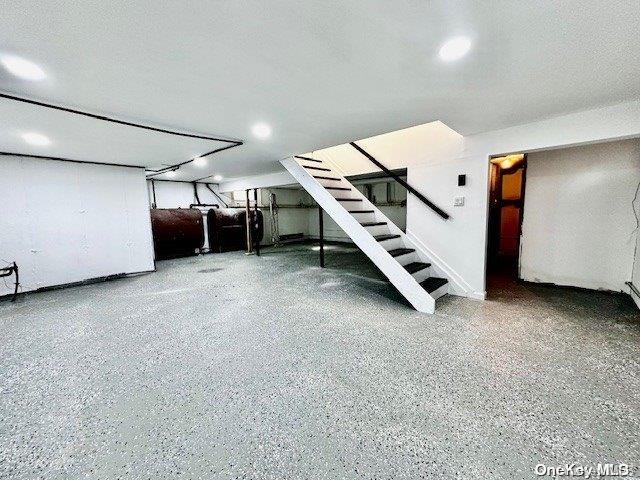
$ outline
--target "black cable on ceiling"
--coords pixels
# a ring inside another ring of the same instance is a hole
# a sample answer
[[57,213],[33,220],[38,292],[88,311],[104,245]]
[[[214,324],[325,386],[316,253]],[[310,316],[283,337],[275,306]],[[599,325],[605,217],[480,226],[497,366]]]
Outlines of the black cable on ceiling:
[[144,169],[145,167],[133,165],[122,164],[101,162],[89,161],[80,160],[61,157],[47,156],[31,154],[27,154],[11,152],[0,151],[0,156],[10,156],[26,158],[32,158],[66,162],[88,164],[108,166],[113,166],[131,168],[135,168]]
[[[218,148],[176,164],[157,170],[147,169],[147,171],[154,172],[146,177],[149,178],[170,171],[178,170],[181,166],[192,162],[197,158],[208,156],[243,144],[241,140],[221,138],[197,134],[176,131],[144,124],[121,120],[116,118],[92,113],[39,101],[4,93],[0,93],[0,98],[6,99],[69,113],[107,122],[148,130],[171,135],[228,143],[225,147]],[[64,161],[69,161],[77,163],[87,163],[102,164],[99,162],[86,161],[69,159],[61,157],[52,157],[32,155],[20,153],[0,152],[0,154],[24,157],[30,157]],[[130,165],[112,164],[109,165],[136,167]]]
[[146,169],[146,170],[154,173],[147,175],[147,179],[151,178],[158,175],[172,171],[178,170],[180,166],[193,162],[195,159],[204,157],[244,144],[240,142],[216,149],[194,157],[186,161],[157,170]]
[[0,98],[4,98],[16,101],[52,109],[62,111],[100,120],[138,128],[174,135],[192,138],[231,143],[241,142],[238,140],[225,139],[203,135],[180,132],[172,130],[121,120],[103,115],[99,115],[88,112],[29,99],[4,93],[0,93]]

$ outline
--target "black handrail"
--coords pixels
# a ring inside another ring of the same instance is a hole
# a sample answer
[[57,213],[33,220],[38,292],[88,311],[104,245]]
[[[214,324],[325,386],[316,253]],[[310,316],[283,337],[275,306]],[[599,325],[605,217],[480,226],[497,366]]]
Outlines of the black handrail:
[[432,202],[410,185],[404,180],[386,167],[361,147],[354,142],[349,143],[353,147],[366,157],[379,168],[398,183],[399,183],[426,205],[445,220],[450,218],[450,215]]

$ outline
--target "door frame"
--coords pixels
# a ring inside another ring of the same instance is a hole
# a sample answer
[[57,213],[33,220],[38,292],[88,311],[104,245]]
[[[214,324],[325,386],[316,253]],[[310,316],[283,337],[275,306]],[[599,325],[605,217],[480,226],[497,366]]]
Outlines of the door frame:
[[[496,199],[496,192],[501,192],[502,186],[502,174],[507,173],[513,173],[522,167],[522,176],[520,198],[517,202],[520,206],[519,219],[519,234],[517,240],[517,269],[516,280],[520,281],[522,234],[522,229],[524,217],[524,213],[528,157],[527,153],[522,153],[523,157],[523,162],[516,168],[506,169],[502,171],[499,165],[492,163],[493,159],[513,154],[499,154],[488,156],[489,168],[487,200],[488,198],[487,214],[486,250],[485,255],[485,293],[486,291],[486,280],[488,273],[489,264],[497,257],[499,245],[500,225],[500,218],[495,212],[502,209],[502,205],[501,199]],[[494,202],[501,202],[496,206]]]

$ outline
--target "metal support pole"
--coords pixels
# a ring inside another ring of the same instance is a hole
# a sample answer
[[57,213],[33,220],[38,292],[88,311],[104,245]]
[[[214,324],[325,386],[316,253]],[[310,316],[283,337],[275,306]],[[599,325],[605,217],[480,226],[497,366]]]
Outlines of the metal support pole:
[[[258,216],[258,189],[256,188],[253,193],[254,193],[254,216],[252,224],[255,226],[256,237],[258,232],[259,223]],[[257,256],[260,256],[260,238],[255,238],[255,251]]]
[[321,268],[325,268],[324,247],[324,239],[323,216],[323,209],[319,206],[318,210],[319,214],[319,244],[320,260],[320,264]]
[[253,254],[252,247],[251,223],[251,213],[249,195],[249,188],[246,191],[246,228],[247,250],[246,254]]
[[153,197],[152,208],[157,208],[156,194],[155,187],[155,181],[153,180],[151,180],[152,193]]

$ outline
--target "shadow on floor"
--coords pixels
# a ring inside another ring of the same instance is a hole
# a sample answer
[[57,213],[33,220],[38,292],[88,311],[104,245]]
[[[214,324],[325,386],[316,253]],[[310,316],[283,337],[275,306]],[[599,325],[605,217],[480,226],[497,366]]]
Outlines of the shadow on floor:
[[[350,277],[351,281],[388,299],[413,309],[410,304],[395,288],[380,271],[376,266],[360,249],[353,245],[341,243],[330,243],[325,245],[325,270],[336,275]],[[294,255],[303,267],[320,266],[320,254],[317,242],[305,242],[264,248],[261,252],[262,256]]]
[[637,307],[629,295],[621,292],[602,291],[548,284],[528,282],[518,279],[517,267],[513,262],[504,261],[491,269],[487,274],[487,300],[493,301],[507,305],[512,305],[532,303],[538,306],[547,306],[558,313],[570,315],[581,310],[598,311],[616,313],[622,318],[628,318],[629,323],[637,323],[640,327],[640,318]]

